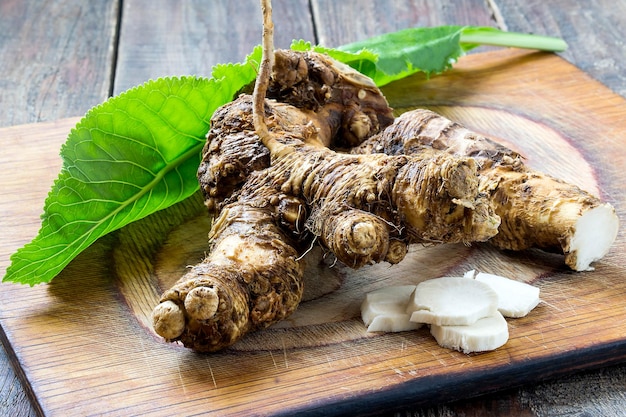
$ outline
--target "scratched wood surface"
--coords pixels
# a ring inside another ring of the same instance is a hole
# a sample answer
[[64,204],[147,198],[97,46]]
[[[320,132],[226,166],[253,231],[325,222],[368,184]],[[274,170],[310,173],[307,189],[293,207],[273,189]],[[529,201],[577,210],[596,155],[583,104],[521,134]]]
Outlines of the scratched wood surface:
[[[201,258],[209,225],[200,201],[192,199],[101,239],[67,267],[52,284],[33,288],[2,283],[0,315],[5,334],[43,415],[65,415],[69,410],[85,415],[167,415],[180,414],[237,415],[252,413],[268,415],[337,415],[341,413],[375,414],[467,397],[589,368],[626,361],[626,269],[624,265],[625,236],[621,232],[614,248],[593,272],[573,273],[562,266],[562,257],[535,251],[502,254],[486,245],[417,247],[398,266],[379,265],[354,272],[338,265],[332,268],[311,257],[307,300],[287,321],[263,332],[253,333],[224,352],[201,356],[176,345],[167,344],[151,333],[149,315],[161,292],[180,276],[189,264]],[[626,101],[554,55],[515,51],[498,51],[464,57],[452,73],[426,81],[418,76],[385,89],[386,96],[398,111],[424,105],[517,148],[532,166],[574,182],[615,204],[623,223],[626,219],[626,197],[621,191],[626,160],[624,137]],[[366,291],[390,284],[404,284],[442,275],[459,274],[470,268],[512,276],[541,287],[543,303],[526,318],[509,321],[511,337],[507,345],[493,352],[467,355],[438,347],[426,330],[393,334],[368,334],[359,317],[359,305]],[[0,131],[7,140],[5,147],[13,156],[28,143],[35,143],[37,151],[2,160],[3,190],[15,199],[0,203],[7,215],[0,226],[9,233],[0,247],[6,251],[25,243],[38,227],[37,210],[58,168],[57,148],[76,119],[65,119],[53,124],[15,126]],[[14,181],[11,175],[36,160],[33,176]],[[20,213],[21,223],[8,222]],[[553,75],[538,78],[550,69]]]
[[[69,116],[79,116],[109,95],[156,76],[179,72],[202,74],[215,63],[237,60],[258,42],[258,19],[252,17],[257,2],[213,2],[209,8],[202,2],[171,2],[121,1],[84,2],[73,0],[36,1],[4,0],[0,5],[0,126],[53,120]],[[280,42],[288,43],[291,38],[315,39],[327,45],[336,45],[395,29],[424,24],[482,24],[526,32],[560,36],[570,43],[570,49],[561,55],[620,94],[626,95],[626,73],[622,58],[626,53],[626,44],[621,41],[626,11],[626,2],[603,0],[582,2],[573,7],[568,0],[545,2],[519,2],[514,0],[480,1],[401,1],[373,2],[356,0],[337,2],[311,1],[309,6],[306,2],[274,1],[275,14],[287,17],[280,21]],[[459,412],[468,415],[548,415],[575,410],[592,414],[617,415],[626,403],[626,366],[618,366],[578,374],[551,382],[530,385],[477,399],[451,403],[446,401],[433,408],[412,410],[425,415],[452,415]],[[32,415],[36,413],[26,393],[30,386],[21,384],[14,370],[21,371],[19,362],[10,346],[8,354],[0,348],[0,416]],[[206,38],[219,38],[221,42],[206,42]],[[241,4],[240,10],[233,10],[231,3]],[[228,38],[227,47],[220,46],[224,38]]]

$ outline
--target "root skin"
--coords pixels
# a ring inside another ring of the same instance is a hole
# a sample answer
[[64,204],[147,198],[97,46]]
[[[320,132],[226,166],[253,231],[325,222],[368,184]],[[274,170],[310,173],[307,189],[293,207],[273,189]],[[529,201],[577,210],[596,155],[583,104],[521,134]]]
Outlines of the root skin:
[[317,118],[325,121],[328,131],[321,135],[321,142],[326,146],[332,148],[345,148],[355,146],[382,130],[393,122],[394,118],[392,111],[383,95],[371,80],[349,67],[318,53],[312,52],[301,53],[289,50],[278,50],[275,54],[275,65],[273,73],[273,80],[268,89],[268,97],[294,106],[300,109],[306,109],[315,113]]
[[232,205],[225,208],[213,227],[210,255],[201,263],[195,266],[170,289],[164,293],[155,311],[160,311],[173,304],[178,307],[175,314],[182,310],[185,318],[185,329],[173,337],[174,331],[162,331],[155,325],[156,332],[170,341],[180,341],[186,346],[201,352],[213,352],[231,345],[247,332],[262,328],[285,318],[295,310],[301,299],[303,290],[302,281],[303,269],[297,258],[299,253],[289,244],[290,240],[277,228],[272,220],[273,215],[268,208],[259,208],[242,205]]

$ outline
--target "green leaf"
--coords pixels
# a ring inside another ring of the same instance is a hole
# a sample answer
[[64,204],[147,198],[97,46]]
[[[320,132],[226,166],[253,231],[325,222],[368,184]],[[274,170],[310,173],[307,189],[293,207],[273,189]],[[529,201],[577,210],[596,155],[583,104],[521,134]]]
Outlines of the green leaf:
[[223,65],[213,68],[213,79],[191,77],[165,78],[149,82],[119,95],[90,110],[71,132],[61,151],[63,167],[45,203],[41,229],[35,239],[16,252],[3,280],[33,285],[50,281],[77,255],[101,236],[187,198],[198,189],[196,174],[210,119],[215,109],[231,100],[236,92],[255,78],[254,60],[260,59],[260,50],[255,50],[246,63]]
[[351,62],[344,62],[369,76],[380,86],[418,72],[423,72],[427,74],[440,73],[448,69],[464,52],[459,42],[463,27],[459,26],[441,26],[432,28],[411,28],[374,37],[361,42],[357,42],[342,46],[337,49],[343,52],[358,53],[366,50],[378,56],[374,64],[375,71],[371,73],[372,64],[371,60],[359,58]]
[[336,49],[315,46],[303,41],[292,43],[292,48],[298,50],[312,50],[329,55],[373,79],[377,85],[381,86],[419,72],[429,75],[441,73],[449,69],[457,59],[468,51],[481,45],[492,45],[510,47],[538,49],[549,51],[563,51],[567,46],[561,39],[549,37],[502,31],[492,27],[452,26],[412,28],[385,34],[342,46]]

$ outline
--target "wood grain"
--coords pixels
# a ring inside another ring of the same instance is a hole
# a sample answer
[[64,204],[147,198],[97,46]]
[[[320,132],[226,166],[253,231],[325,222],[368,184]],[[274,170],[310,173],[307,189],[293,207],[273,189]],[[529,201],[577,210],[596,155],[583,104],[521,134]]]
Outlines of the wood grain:
[[[199,355],[162,342],[147,328],[147,306],[188,259],[171,260],[170,254],[181,250],[181,237],[202,234],[197,212],[199,204],[190,199],[184,206],[172,209],[97,242],[66,269],[51,285],[31,288],[2,283],[0,314],[3,328],[45,415],[65,415],[70,404],[77,413],[162,415],[204,413],[224,415],[255,412],[279,415],[300,412],[331,415],[346,412],[374,412],[480,394],[516,384],[539,380],[585,368],[623,361],[626,341],[624,329],[626,290],[624,263],[624,235],[622,231],[614,249],[593,273],[572,273],[563,268],[561,257],[538,252],[500,253],[487,246],[415,248],[410,257],[394,269],[383,265],[355,274],[337,266],[334,272],[343,278],[341,287],[331,286],[321,298],[312,297],[287,323],[252,336],[219,355]],[[595,188],[618,207],[620,218],[624,221],[625,196],[620,191],[624,173],[617,167],[624,166],[624,100],[554,55],[514,51],[466,56],[450,74],[426,82],[418,77],[385,89],[397,109],[425,104],[497,138],[511,142],[526,128],[545,139],[517,144],[535,167],[568,171],[568,161],[578,161],[582,184]],[[358,317],[358,304],[365,291],[383,285],[462,271],[470,267],[507,273],[540,286],[545,302],[526,318],[511,322],[511,341],[498,351],[473,356],[438,348],[426,330],[392,335],[367,335]],[[25,140],[58,148],[74,119],[57,124],[2,129],[12,148],[22,148]],[[29,238],[38,218],[30,213],[18,224],[4,224],[0,273],[5,269],[7,253]],[[32,165],[32,159],[17,158],[10,167],[1,160],[3,182],[22,165]],[[25,201],[44,200],[43,186],[22,187]],[[42,152],[37,157],[45,167],[58,163],[56,153]],[[188,257],[199,256],[202,244],[191,243]],[[36,180],[48,185],[55,172],[51,169]],[[561,76],[537,77],[549,68]],[[573,159],[564,160],[557,155],[565,149]],[[3,211],[16,203],[0,203]]]
[[574,4],[569,0],[539,1],[498,0],[496,3],[507,30],[561,37],[568,42],[569,48],[561,54],[564,58],[609,87],[618,94],[626,97],[626,72],[623,58],[626,54],[626,44],[623,40],[624,36],[624,27],[623,16],[626,16],[626,2],[607,0],[585,0]]
[[[0,416],[4,417],[23,416],[30,416],[35,414],[35,412],[21,382],[17,377],[9,360],[8,355],[0,355]],[[0,337],[3,343],[9,343],[2,337]]]
[[[57,153],[70,128],[79,120],[76,118],[67,118],[59,121],[36,124],[41,129],[33,129],[31,124],[2,128],[0,137],[4,146],[12,151],[4,154],[1,162],[3,173],[11,171],[16,174],[11,179],[5,178],[0,189],[0,198],[7,203],[0,208],[0,227],[5,237],[0,242],[0,258],[2,262],[1,272],[3,276],[10,255],[21,246],[25,244],[36,234],[40,224],[39,218],[43,205],[43,201],[61,166],[61,160]],[[0,375],[2,398],[0,417],[34,416],[37,405],[36,399],[32,404],[26,396],[30,389],[29,384],[23,385],[13,370],[17,369],[18,373],[23,374],[19,359],[12,347],[10,338],[1,327],[0,332],[0,340],[7,351],[8,355],[0,355],[0,368],[4,370]],[[49,141],[45,140],[47,134],[54,136],[54,140]],[[49,155],[45,158],[41,159],[41,155]],[[31,191],[24,194],[25,188]],[[2,303],[10,303],[9,299]]]
[[[248,0],[209,2],[199,0],[180,2],[164,0],[124,0],[124,6],[118,62],[114,91],[118,93],[153,78],[184,75],[210,76],[212,66],[232,62],[240,62],[260,43],[262,28],[260,5],[258,0]],[[280,30],[276,30],[276,47],[288,47],[293,39],[314,39],[313,23],[308,12],[308,5],[306,0],[281,0],[273,2],[274,21],[280,22]]]
[[[0,98],[0,127],[56,119],[84,114],[89,108],[108,98],[112,70],[118,1],[85,2],[80,0],[58,0],[47,2],[35,2],[16,0],[7,0],[0,2],[0,68],[0,87],[2,91]],[[81,94],[68,93],[77,91]]]
[[311,0],[312,8],[317,30],[318,42],[323,45],[333,47],[352,42],[363,40],[370,37],[411,27],[444,25],[446,24],[495,26],[495,22],[491,17],[491,13],[483,0],[469,0],[460,2],[452,0],[435,1],[421,0],[416,1],[408,0],[396,0],[372,2],[357,2],[326,0]]

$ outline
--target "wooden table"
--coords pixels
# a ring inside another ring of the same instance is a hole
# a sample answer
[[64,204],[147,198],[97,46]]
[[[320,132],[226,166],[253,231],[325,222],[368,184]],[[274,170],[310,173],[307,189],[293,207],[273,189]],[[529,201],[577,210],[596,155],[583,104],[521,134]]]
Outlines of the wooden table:
[[[89,108],[130,87],[159,76],[188,74],[209,75],[212,64],[241,60],[260,39],[260,11],[256,0],[225,0],[189,1],[143,0],[109,1],[55,0],[46,2],[34,0],[3,0],[0,5],[0,127],[55,120],[84,114]],[[396,0],[390,1],[274,0],[277,47],[286,47],[295,37],[333,46],[408,27],[447,24],[486,25],[510,30],[562,37],[571,46],[561,56],[622,96],[626,96],[626,44],[622,41],[626,24],[626,0],[526,2],[511,0]],[[407,410],[406,415],[611,415],[622,415],[626,406],[626,365],[588,371],[471,399],[437,405],[427,409]],[[37,415],[28,393],[28,386],[20,381],[20,366],[10,348],[0,350],[0,417]],[[1,332],[3,343],[8,342]]]

